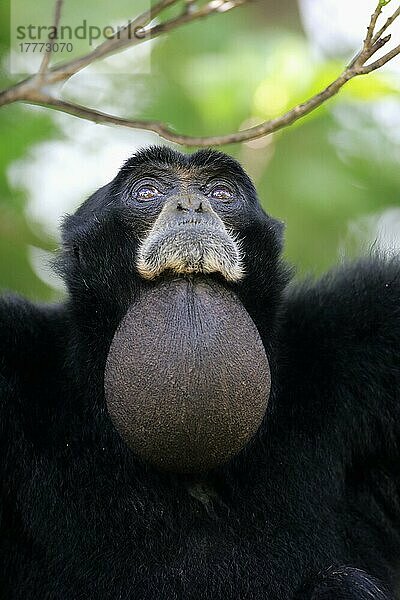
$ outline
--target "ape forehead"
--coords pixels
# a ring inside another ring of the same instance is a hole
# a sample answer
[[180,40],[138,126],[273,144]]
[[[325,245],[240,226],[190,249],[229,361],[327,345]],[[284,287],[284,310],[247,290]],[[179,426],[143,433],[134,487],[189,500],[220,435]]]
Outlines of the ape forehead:
[[139,151],[126,161],[121,170],[122,175],[135,176],[140,177],[142,173],[147,175],[154,173],[155,175],[168,172],[179,177],[188,178],[196,176],[209,175],[224,175],[232,178],[254,191],[254,187],[251,181],[239,163],[231,157],[221,152],[210,149],[203,149],[191,154],[185,154],[164,146],[151,146]]

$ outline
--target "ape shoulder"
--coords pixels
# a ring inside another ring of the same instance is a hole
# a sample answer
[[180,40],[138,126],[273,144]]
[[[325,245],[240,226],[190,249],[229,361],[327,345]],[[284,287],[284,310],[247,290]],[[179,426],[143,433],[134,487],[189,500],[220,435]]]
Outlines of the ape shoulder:
[[299,284],[294,284],[288,288],[285,304],[285,335],[296,337],[296,342],[309,356],[320,357],[323,350],[325,358],[342,357],[343,361],[347,361],[350,354],[354,356],[354,352],[367,353],[379,363],[386,357],[398,355],[400,347],[400,258],[369,257],[337,267],[315,282],[307,280]]
[[57,350],[54,344],[60,323],[62,312],[61,306],[43,305],[35,304],[15,295],[5,295],[0,298],[0,372],[4,377],[20,367],[22,371],[31,370],[33,366]]

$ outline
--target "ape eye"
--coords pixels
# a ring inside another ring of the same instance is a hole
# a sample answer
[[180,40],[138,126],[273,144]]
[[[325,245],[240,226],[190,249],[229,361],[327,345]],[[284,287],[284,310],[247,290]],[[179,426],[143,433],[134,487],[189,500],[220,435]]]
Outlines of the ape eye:
[[229,187],[226,185],[217,184],[219,185],[214,186],[208,195],[215,199],[225,201],[231,200],[234,194],[233,190]]
[[151,200],[156,197],[161,195],[161,193],[155,186],[149,185],[144,185],[140,187],[135,191],[135,198],[140,201],[144,201]]

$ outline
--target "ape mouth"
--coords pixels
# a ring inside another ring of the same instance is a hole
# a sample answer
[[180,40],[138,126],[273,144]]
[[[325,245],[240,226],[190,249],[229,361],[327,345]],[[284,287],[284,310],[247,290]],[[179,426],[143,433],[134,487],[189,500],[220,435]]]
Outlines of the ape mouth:
[[244,271],[239,240],[227,230],[223,224],[211,219],[192,217],[172,220],[160,227],[154,227],[139,248],[136,267],[139,273],[144,279],[153,280],[167,270],[183,275],[220,273],[229,282],[236,282],[243,278]]

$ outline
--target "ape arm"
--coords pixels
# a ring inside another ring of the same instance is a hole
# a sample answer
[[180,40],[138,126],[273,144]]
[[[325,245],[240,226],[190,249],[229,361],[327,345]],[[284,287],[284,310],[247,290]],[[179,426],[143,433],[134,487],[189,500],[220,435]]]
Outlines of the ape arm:
[[[330,563],[361,569],[382,580],[391,589],[395,578],[400,541],[400,490],[398,472],[400,452],[400,260],[372,257],[335,269],[318,281],[292,285],[287,291],[280,333],[278,382],[279,396],[271,412],[272,423],[284,423],[284,431],[291,431],[288,443],[293,452],[301,453],[304,464],[319,465],[318,477],[321,482],[313,484],[331,491],[324,497],[335,522],[340,522],[339,538],[345,541],[344,547],[335,549]],[[300,597],[310,599],[367,598],[367,579],[362,586],[358,570],[354,575],[354,591],[343,589],[341,597],[336,591],[341,588],[340,581],[332,577],[320,582],[312,593]],[[313,471],[307,465],[307,474]]]
[[312,285],[308,282],[290,289],[287,297],[285,325],[282,332],[282,341],[290,366],[286,375],[289,385],[295,385],[304,390],[302,397],[308,397],[311,406],[302,408],[310,411],[311,421],[308,426],[322,418],[333,425],[336,420],[342,418],[347,427],[346,435],[352,435],[353,448],[358,445],[360,450],[366,444],[371,444],[371,434],[381,441],[398,443],[400,435],[400,260],[371,257],[334,270]]
[[15,428],[22,417],[27,422],[35,415],[39,414],[44,403],[48,402],[52,383],[58,377],[62,358],[66,327],[62,307],[36,305],[16,296],[3,296],[0,300],[0,439],[3,440],[8,437],[11,423]]

